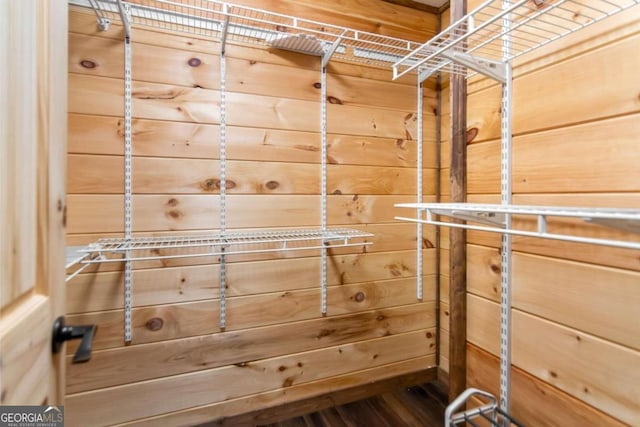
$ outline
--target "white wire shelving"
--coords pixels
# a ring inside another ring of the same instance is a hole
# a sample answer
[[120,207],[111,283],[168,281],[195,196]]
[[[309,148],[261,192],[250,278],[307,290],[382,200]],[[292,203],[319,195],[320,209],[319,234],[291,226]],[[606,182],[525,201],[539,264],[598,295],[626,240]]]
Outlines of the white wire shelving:
[[[419,213],[418,218],[396,217],[398,220],[474,230],[529,237],[533,237],[630,249],[640,249],[640,237],[635,241],[631,241],[582,236],[568,233],[572,229],[553,232],[548,230],[549,220],[556,218],[565,218],[576,219],[595,224],[630,232],[640,233],[640,209],[585,208],[571,207],[533,206],[499,205],[462,203],[428,203],[422,204],[409,203],[405,204],[397,204],[396,207],[416,209]],[[512,228],[506,228],[507,216],[529,218],[535,219],[535,226],[526,228],[526,220],[521,228],[517,228],[518,223],[513,222]],[[478,223],[478,225],[445,222],[437,219],[438,215],[471,222]]]
[[[504,81],[504,68],[505,64],[520,56],[608,17],[640,3],[640,0],[517,0],[504,9],[502,0],[488,0],[461,19],[451,25],[439,34],[397,62],[393,65],[394,79],[414,70],[418,70],[428,76],[440,71],[456,74],[471,76],[477,73],[485,74],[499,81]],[[503,55],[501,40],[506,35],[510,36],[511,43],[510,53]],[[467,67],[476,72],[467,74]]]
[[[485,418],[493,425],[509,426],[511,354],[511,270],[512,236],[523,236],[609,246],[635,250],[640,249],[640,240],[617,234],[611,239],[578,234],[575,227],[558,227],[556,221],[578,219],[609,228],[619,229],[629,233],[640,233],[640,210],[624,209],[580,208],[545,206],[520,206],[512,204],[512,148],[513,60],[615,14],[639,4],[640,0],[487,0],[474,10],[455,22],[435,37],[393,64],[394,80],[411,72],[418,72],[418,84],[436,73],[449,73],[470,78],[480,73],[502,84],[502,94],[500,107],[501,131],[500,176],[501,180],[500,205],[422,203],[400,204],[395,206],[416,209],[416,217],[395,217],[400,220],[434,225],[500,233],[502,237],[501,263],[500,340],[500,405],[491,394],[479,391],[491,400],[492,416],[490,420],[483,408],[473,408],[454,414],[462,406],[452,402],[445,417],[446,426],[465,422],[475,426],[473,419]],[[470,222],[460,223],[440,221],[439,215]],[[462,402],[477,390],[461,394]],[[597,236],[604,234],[599,230]]]
[[[119,21],[124,26],[125,62],[125,238],[103,239],[82,248],[69,248],[67,268],[71,270],[67,282],[91,265],[103,263],[124,262],[125,330],[125,343],[131,343],[132,262],[174,258],[209,256],[219,256],[220,268],[220,330],[224,331],[226,322],[225,311],[226,256],[238,254],[318,249],[322,257],[321,296],[321,312],[326,315],[327,265],[327,252],[328,248],[369,245],[372,234],[350,229],[328,229],[326,218],[326,102],[326,67],[331,58],[374,66],[387,67],[418,47],[419,43],[248,7],[214,0],[69,0],[70,4],[93,9],[100,30],[107,31],[112,22]],[[131,126],[132,114],[131,77],[132,72],[131,39],[134,26],[142,26],[199,36],[218,43],[211,48],[220,56],[220,104],[211,106],[220,111],[220,232],[200,236],[180,236],[157,238],[145,238],[134,236],[128,224],[132,224],[130,205],[132,200],[131,171]],[[319,57],[322,84],[321,100],[321,119],[322,153],[320,161],[322,174],[321,227],[316,230],[291,230],[279,232],[263,231],[250,233],[226,230],[226,120],[225,69],[226,47],[229,43],[288,50]]]
[[[386,67],[404,57],[419,47],[421,43],[348,28],[224,2],[215,0],[131,0],[126,2],[130,10],[131,23],[166,30],[182,32],[224,42],[259,45],[287,49],[314,55],[321,56],[331,50],[335,59]],[[99,18],[114,21],[121,20],[116,0],[70,0],[71,4],[93,8]]]
[[[370,245],[372,241],[367,241],[373,234],[354,229],[337,228],[324,231],[313,229],[300,229],[280,231],[230,232],[188,236],[146,237],[135,237],[128,240],[124,238],[104,238],[85,246],[73,248],[67,255],[67,269],[78,264],[82,270],[92,264],[126,262],[155,260],[255,253],[295,251],[315,249]],[[69,276],[68,280],[78,274],[77,270]]]

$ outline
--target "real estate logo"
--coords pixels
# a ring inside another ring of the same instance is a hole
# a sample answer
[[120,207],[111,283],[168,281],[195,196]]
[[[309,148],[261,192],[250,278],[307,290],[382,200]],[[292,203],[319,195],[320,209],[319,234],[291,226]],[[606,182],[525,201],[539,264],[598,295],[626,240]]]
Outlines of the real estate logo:
[[64,427],[64,406],[26,406],[0,406],[0,427]]

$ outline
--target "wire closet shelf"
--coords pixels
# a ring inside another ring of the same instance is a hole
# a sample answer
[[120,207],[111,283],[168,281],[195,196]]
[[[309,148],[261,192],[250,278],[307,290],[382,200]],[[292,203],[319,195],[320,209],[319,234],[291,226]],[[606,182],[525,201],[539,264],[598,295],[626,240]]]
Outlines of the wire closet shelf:
[[[122,3],[129,6],[131,23],[161,29],[186,33],[220,41],[276,47],[321,56],[333,48],[333,58],[346,61],[386,67],[404,57],[419,47],[421,43],[352,29],[243,6],[212,0],[132,0]],[[70,3],[93,8],[99,18],[105,18],[111,21],[121,21],[117,2],[113,0],[71,0]]]
[[[406,56],[393,65],[394,79],[414,70],[418,70],[428,76],[440,71],[471,77],[479,72],[490,73],[505,63],[594,23],[640,3],[640,0],[521,0],[513,2],[508,8],[503,8],[502,0],[489,0],[484,3]],[[504,57],[502,47],[502,37],[509,35],[511,42],[510,52]],[[467,73],[467,66],[474,68],[476,72]]]
[[[410,203],[406,204],[397,204],[396,207],[418,209],[418,218],[396,217],[398,220],[450,227],[509,234],[518,236],[543,238],[555,240],[640,250],[640,240],[632,241],[607,238],[582,236],[571,232],[576,231],[573,227],[561,227],[554,231],[549,228],[549,221],[564,219],[581,220],[592,224],[620,230],[624,232],[640,233],[640,210],[632,209],[592,208],[537,206],[496,205],[465,203]],[[479,225],[445,222],[437,219],[438,215],[476,223]],[[514,223],[511,228],[506,229],[507,215],[515,219],[520,219],[520,223]]]
[[324,231],[313,229],[302,229],[278,231],[268,231],[211,233],[202,235],[181,236],[118,238],[104,238],[85,246],[68,248],[67,261],[67,268],[80,263],[80,268],[67,277],[68,281],[91,264],[133,261],[142,261],[227,255],[254,253],[294,251],[342,247],[371,245],[372,241],[366,241],[374,234],[354,229],[336,228]]

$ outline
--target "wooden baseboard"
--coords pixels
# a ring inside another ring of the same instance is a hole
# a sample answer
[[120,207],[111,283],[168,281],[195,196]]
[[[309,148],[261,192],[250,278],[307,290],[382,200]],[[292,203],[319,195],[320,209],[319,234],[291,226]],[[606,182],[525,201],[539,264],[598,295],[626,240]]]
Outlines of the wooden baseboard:
[[334,406],[345,404],[377,395],[402,387],[409,387],[434,381],[438,379],[438,368],[433,367],[421,371],[370,383],[324,394],[309,398],[232,417],[215,420],[199,425],[203,427],[236,426],[248,426],[270,424]]

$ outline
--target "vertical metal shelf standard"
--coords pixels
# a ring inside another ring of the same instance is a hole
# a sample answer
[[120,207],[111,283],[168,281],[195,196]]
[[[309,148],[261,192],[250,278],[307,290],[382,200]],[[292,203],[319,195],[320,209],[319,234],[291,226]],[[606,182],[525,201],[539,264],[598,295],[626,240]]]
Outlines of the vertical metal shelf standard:
[[[593,223],[640,233],[640,212],[632,210],[538,207],[512,207],[511,139],[512,134],[512,60],[524,54],[637,4],[640,0],[591,0],[587,3],[581,0],[489,0],[392,65],[395,79],[417,69],[419,85],[428,77],[442,71],[471,77],[479,73],[502,83],[501,115],[501,205],[445,204],[401,204],[395,206],[417,208],[417,218],[397,217],[397,219],[426,224],[502,232],[501,271],[500,349],[500,405],[495,404],[495,399],[489,393],[479,392],[494,399],[489,411],[473,409],[457,414],[452,413],[478,390],[465,392],[448,407],[445,421],[447,426],[467,422],[473,424],[472,419],[477,416],[487,419],[494,425],[508,426],[512,420],[509,416],[511,350],[511,235],[519,235],[630,248],[640,248],[640,243],[566,235],[547,232],[547,216],[583,218]],[[537,217],[538,231],[513,229],[512,215],[533,215]],[[443,215],[458,219],[469,220],[490,225],[478,226],[444,222],[434,219],[434,215]]]

